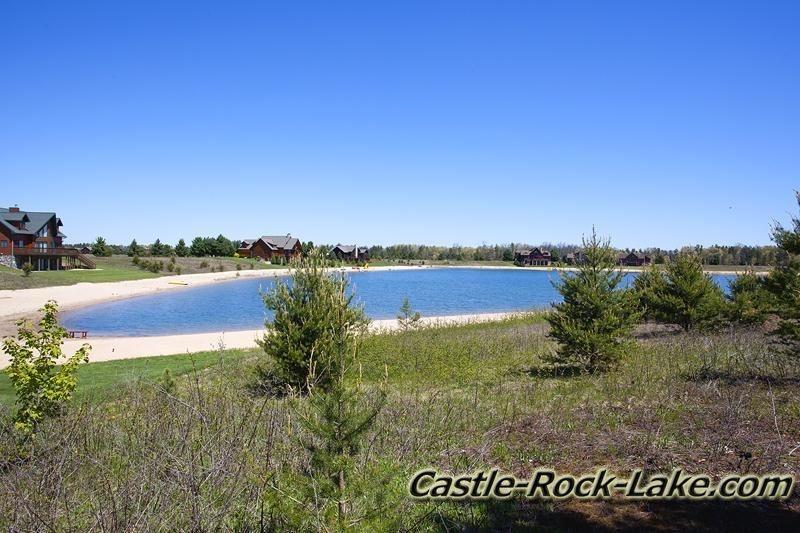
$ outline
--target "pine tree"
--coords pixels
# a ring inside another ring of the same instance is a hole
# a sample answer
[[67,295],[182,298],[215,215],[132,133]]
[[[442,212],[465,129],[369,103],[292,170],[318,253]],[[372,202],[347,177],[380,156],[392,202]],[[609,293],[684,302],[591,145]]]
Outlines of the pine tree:
[[91,250],[92,255],[99,257],[107,257],[111,256],[111,250],[106,243],[105,239],[99,236],[93,244]]
[[164,255],[164,248],[159,238],[157,238],[150,248],[150,255],[156,257]]
[[694,253],[687,252],[681,254],[674,260],[668,263],[663,269],[654,265],[637,279],[635,287],[641,303],[646,308],[645,316],[660,322],[679,325],[686,331],[694,329],[708,329],[719,323],[723,318],[725,310],[725,299],[722,291],[714,282],[710,275],[704,273],[699,256]]
[[559,345],[556,353],[548,357],[548,361],[559,366],[568,366],[590,372],[602,371],[611,367],[624,355],[632,344],[631,334],[638,320],[637,301],[633,291],[623,287],[625,275],[616,266],[615,255],[608,240],[601,240],[593,229],[591,239],[583,239],[585,259],[574,273],[562,273],[560,283],[555,284],[564,301],[554,305],[554,311],[546,317],[551,327],[549,336],[558,341]]
[[187,257],[189,254],[189,250],[183,238],[180,238],[174,250],[176,255],[180,257]]
[[142,252],[141,248],[138,244],[136,240],[137,239],[133,239],[128,247],[127,255],[132,257],[135,256],[140,256]]
[[400,313],[397,315],[398,325],[401,331],[407,331],[417,329],[422,325],[421,321],[422,317],[418,311],[414,311],[407,296],[400,308]]
[[338,379],[337,373],[344,365],[337,363],[337,358],[343,349],[352,345],[355,336],[366,327],[368,321],[362,309],[351,305],[353,295],[347,293],[348,280],[342,273],[325,273],[326,259],[322,250],[317,248],[308,258],[303,258],[292,272],[291,284],[278,280],[269,291],[262,295],[265,306],[275,316],[266,322],[266,334],[259,343],[273,364],[272,368],[262,372],[262,378],[267,378],[271,374],[278,385],[290,388],[295,391],[306,392],[312,387],[324,390]]
[[[781,251],[785,252],[790,257],[786,265],[775,267],[770,273],[765,281],[765,287],[773,299],[772,310],[780,318],[774,334],[781,352],[796,357],[800,356],[800,218],[792,217],[792,227],[788,229],[779,224],[774,225],[772,236],[773,240]],[[800,192],[796,192],[798,204],[800,204]]]

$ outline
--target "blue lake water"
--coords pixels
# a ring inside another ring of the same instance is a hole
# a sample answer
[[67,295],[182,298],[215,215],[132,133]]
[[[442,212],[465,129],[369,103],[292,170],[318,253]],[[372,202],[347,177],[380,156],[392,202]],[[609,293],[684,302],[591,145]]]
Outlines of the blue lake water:
[[[442,268],[429,269],[362,272],[347,273],[357,297],[353,300],[364,305],[367,314],[373,319],[394,318],[405,297],[409,298],[414,309],[427,316],[434,316],[531,310],[547,307],[561,298],[551,283],[558,280],[558,273],[550,271],[515,269]],[[258,291],[268,289],[275,281],[271,278],[227,281],[198,287],[177,288],[166,292],[99,304],[63,313],[62,323],[68,330],[87,330],[91,336],[140,336],[259,329],[267,317]],[[726,290],[733,276],[715,275],[714,280]],[[630,273],[626,278],[629,283],[635,278]]]

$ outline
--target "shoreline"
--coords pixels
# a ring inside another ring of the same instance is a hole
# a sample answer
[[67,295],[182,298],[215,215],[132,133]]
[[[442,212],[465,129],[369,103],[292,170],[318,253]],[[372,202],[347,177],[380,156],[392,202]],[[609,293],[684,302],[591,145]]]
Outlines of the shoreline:
[[[264,328],[254,330],[185,334],[139,337],[99,337],[87,339],[67,339],[62,346],[64,353],[69,356],[86,343],[93,347],[89,355],[89,362],[98,362],[156,356],[183,354],[224,349],[248,349],[257,347],[257,340],[265,334]],[[429,317],[422,317],[422,323],[427,326],[441,327],[441,326],[488,322],[529,314],[525,312],[505,312]],[[398,319],[381,319],[370,322],[369,331],[376,333],[395,331],[399,328]],[[0,370],[9,365],[9,359],[5,353],[0,352]]]
[[[95,283],[85,282],[69,285],[23,289],[0,289],[0,318],[19,317],[39,310],[47,300],[57,300],[60,310],[70,310],[94,304],[150,294],[168,290],[176,290],[207,285],[213,283],[255,278],[268,278],[285,276],[290,273],[289,267],[278,269],[267,269],[172,275],[146,279]],[[372,272],[425,269],[463,269],[512,270],[536,272],[577,272],[577,267],[523,267],[500,265],[442,265],[438,264],[406,265],[400,264],[365,268],[353,267],[333,267],[330,271],[353,272]],[[739,275],[747,269],[735,270],[703,271],[712,275]],[[624,267],[619,270],[628,273],[639,273],[644,269],[637,267]]]

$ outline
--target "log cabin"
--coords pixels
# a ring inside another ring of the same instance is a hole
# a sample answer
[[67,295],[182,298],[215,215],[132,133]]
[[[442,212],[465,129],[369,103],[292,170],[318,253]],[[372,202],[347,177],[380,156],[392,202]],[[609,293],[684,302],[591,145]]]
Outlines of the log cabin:
[[241,257],[258,258],[268,261],[282,260],[287,261],[297,258],[301,255],[302,247],[300,240],[288,234],[285,236],[263,236],[257,239],[242,240],[236,253]]
[[370,258],[369,255],[369,251],[368,247],[353,245],[344,245],[338,244],[330,250],[330,255],[331,255],[342,261],[355,262],[368,262]]
[[542,250],[538,248],[519,250],[515,252],[514,262],[519,265],[542,266],[550,266],[552,261],[551,253],[547,250]]
[[59,230],[63,225],[61,219],[52,212],[23,211],[17,206],[8,208],[0,208],[0,264],[13,268],[22,268],[24,264],[29,263],[34,271],[58,270],[76,268],[95,268],[95,262],[75,248],[62,246],[65,235]]

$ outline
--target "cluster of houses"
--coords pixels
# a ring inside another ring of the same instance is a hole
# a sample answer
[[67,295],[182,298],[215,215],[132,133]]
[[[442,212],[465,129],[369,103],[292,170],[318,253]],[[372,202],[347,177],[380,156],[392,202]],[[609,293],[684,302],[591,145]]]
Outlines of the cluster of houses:
[[95,268],[95,262],[76,248],[63,246],[63,240],[66,236],[59,230],[63,225],[60,218],[55,213],[46,212],[23,211],[18,206],[0,209],[0,265],[12,268],[21,268],[28,263],[32,270],[39,271],[68,269],[78,267]]
[[[291,260],[300,256],[302,252],[302,245],[299,239],[289,234],[283,236],[265,236],[255,239],[248,239],[241,241],[237,253],[240,257],[257,258],[270,262]],[[329,251],[331,256],[342,261],[364,263],[370,260],[369,249],[363,246],[338,244]]]
[[[551,251],[537,248],[525,249],[515,251],[514,258],[514,262],[519,265],[526,266],[549,266],[553,263]],[[647,266],[651,264],[651,257],[642,252],[630,251],[618,256],[617,261],[620,266],[636,267]],[[579,250],[568,254],[564,257],[564,263],[571,265],[582,264],[586,258],[583,251]]]

